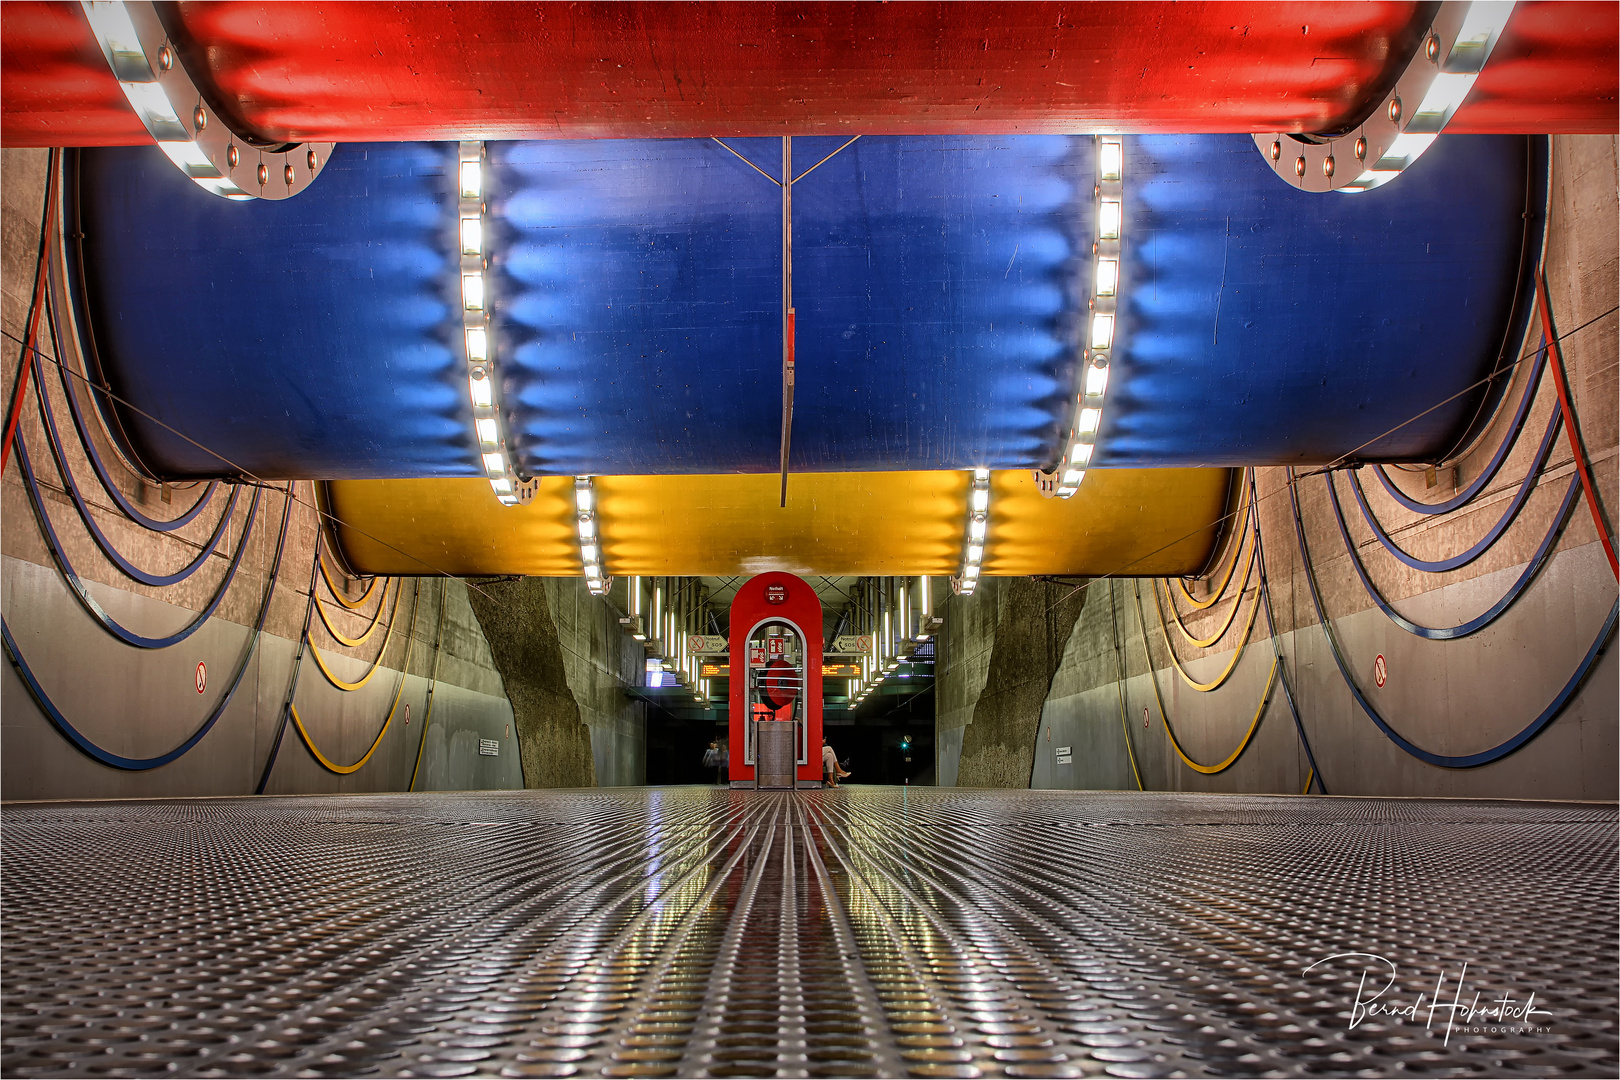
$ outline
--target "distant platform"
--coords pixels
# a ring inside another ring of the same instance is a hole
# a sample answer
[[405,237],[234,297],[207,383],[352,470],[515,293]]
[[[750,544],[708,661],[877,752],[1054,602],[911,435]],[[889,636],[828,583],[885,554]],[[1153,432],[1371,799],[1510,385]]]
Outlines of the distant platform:
[[3,811],[3,1052],[4,1076],[1012,1077],[1149,1076],[1613,1076],[1617,1074],[1617,811],[1613,804],[1007,791],[858,787],[782,793],[700,788],[10,804]]

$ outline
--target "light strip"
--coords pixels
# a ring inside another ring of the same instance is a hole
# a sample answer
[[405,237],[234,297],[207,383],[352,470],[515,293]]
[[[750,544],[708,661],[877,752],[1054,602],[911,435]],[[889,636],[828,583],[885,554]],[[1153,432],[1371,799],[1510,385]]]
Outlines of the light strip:
[[1356,129],[1340,133],[1296,138],[1284,133],[1254,135],[1256,145],[1277,175],[1298,189],[1313,192],[1338,191],[1350,193],[1372,190],[1394,179],[1421,156],[1450,121],[1467,96],[1495,46],[1515,6],[1511,0],[1450,0],[1441,4],[1415,56],[1388,95]]
[[266,149],[232,132],[221,116],[211,109],[187,73],[150,0],[80,0],[87,22],[125,97],[157,145],[183,173],[208,192],[231,200],[286,199],[302,191],[323,170],[335,145],[331,143],[304,143]]
[[969,493],[967,523],[961,572],[951,579],[953,591],[959,595],[971,595],[976,588],[981,573],[987,536],[990,493],[989,469],[977,467],[973,472]]
[[1125,286],[1122,254],[1123,232],[1124,160],[1122,135],[1097,136],[1096,224],[1091,284],[1090,318],[1086,325],[1081,370],[1075,394],[1075,419],[1059,462],[1051,472],[1035,471],[1036,486],[1046,497],[1072,498],[1086,475],[1100,427],[1112,353],[1118,342],[1119,314]]
[[468,141],[459,143],[457,178],[458,187],[457,224],[460,246],[459,272],[465,357],[467,362],[469,399],[473,420],[473,435],[484,473],[500,503],[510,506],[530,503],[538,489],[538,480],[522,480],[515,470],[501,419],[490,328],[487,237],[483,178],[485,151],[483,142]]
[[576,525],[580,544],[582,568],[588,588],[594,595],[605,595],[611,585],[612,578],[604,573],[600,539],[596,527],[596,510],[592,476],[577,476],[575,481]]

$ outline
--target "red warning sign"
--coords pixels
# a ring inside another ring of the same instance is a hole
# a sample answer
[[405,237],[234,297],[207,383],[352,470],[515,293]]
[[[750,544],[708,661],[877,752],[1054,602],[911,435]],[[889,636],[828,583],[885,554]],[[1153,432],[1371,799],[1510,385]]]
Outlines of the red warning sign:
[[771,584],[765,588],[765,599],[768,604],[779,605],[786,602],[788,595],[786,586],[779,584]]
[[1387,665],[1383,654],[1378,654],[1375,659],[1374,664],[1374,677],[1376,685],[1381,688],[1385,685],[1387,678]]
[[207,684],[207,674],[205,662],[199,661],[196,668],[195,675],[195,685],[196,691],[200,694],[205,692]]

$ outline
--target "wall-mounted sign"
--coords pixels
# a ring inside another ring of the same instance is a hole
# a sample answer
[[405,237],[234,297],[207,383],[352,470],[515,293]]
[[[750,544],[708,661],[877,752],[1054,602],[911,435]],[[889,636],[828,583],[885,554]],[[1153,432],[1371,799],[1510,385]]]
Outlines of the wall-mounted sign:
[[1377,687],[1381,688],[1386,684],[1387,678],[1387,664],[1385,658],[1382,654],[1378,654],[1375,659],[1374,664],[1374,677]]
[[195,685],[196,691],[200,694],[205,692],[207,684],[207,674],[205,662],[199,661],[196,667],[195,674]]
[[765,588],[765,599],[768,604],[779,605],[787,601],[788,591],[785,585],[779,584],[771,584]]
[[499,740],[485,739],[480,739],[479,744],[479,754],[482,756],[498,756],[500,748]]
[[1071,764],[1073,760],[1071,746],[1060,746],[1055,748],[1056,764]]
[[846,655],[864,655],[870,653],[873,639],[868,635],[840,635],[834,639],[831,653]]
[[687,653],[698,656],[724,654],[728,652],[728,642],[724,636],[716,635],[695,635],[687,635]]
[[763,668],[767,662],[766,652],[763,646],[751,646],[749,649],[749,665],[753,668]]

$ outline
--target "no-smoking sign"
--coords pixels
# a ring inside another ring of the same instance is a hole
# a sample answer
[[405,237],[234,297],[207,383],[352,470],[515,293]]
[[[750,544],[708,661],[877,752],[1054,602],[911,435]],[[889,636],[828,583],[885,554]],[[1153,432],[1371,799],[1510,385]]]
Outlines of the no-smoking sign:
[[205,692],[207,684],[207,672],[205,662],[199,661],[196,668],[195,675],[195,685],[196,691],[200,694]]
[[1387,678],[1387,666],[1385,658],[1382,654],[1378,654],[1375,659],[1373,667],[1374,678],[1377,687],[1381,688],[1386,684]]

